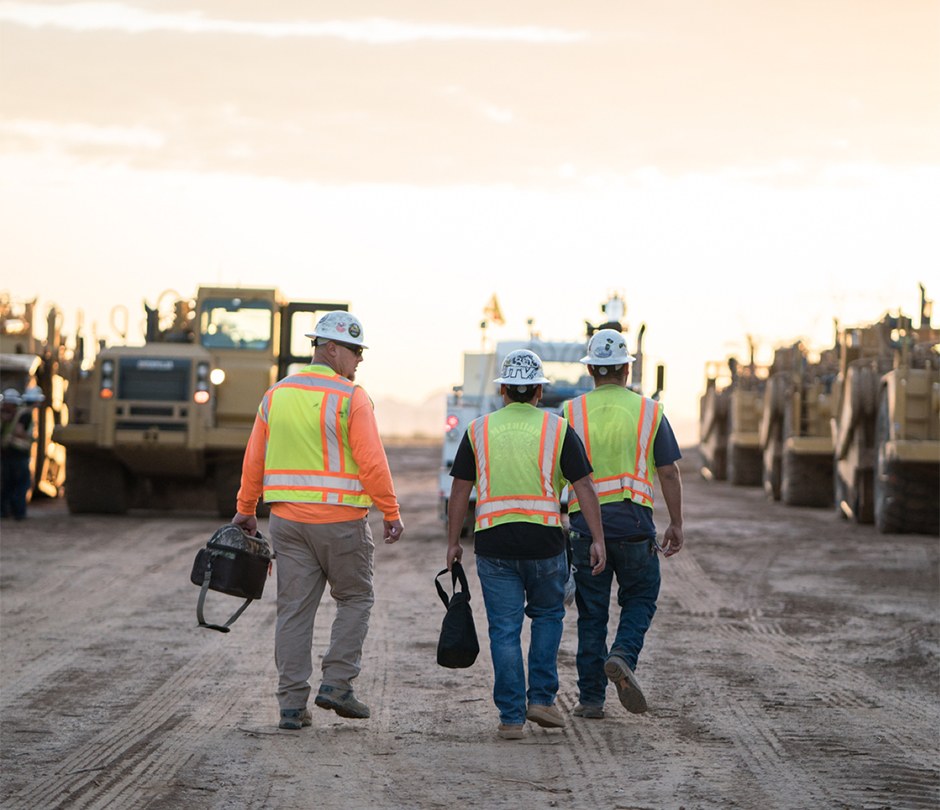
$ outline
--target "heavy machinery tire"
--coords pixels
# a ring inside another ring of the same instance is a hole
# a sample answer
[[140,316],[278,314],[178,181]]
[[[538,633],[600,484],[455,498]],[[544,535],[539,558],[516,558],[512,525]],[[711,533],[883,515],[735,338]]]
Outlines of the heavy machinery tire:
[[764,491],[768,497],[775,501],[779,501],[781,497],[782,460],[779,451],[779,438],[775,436],[770,439],[763,453],[763,461],[762,478]]
[[927,463],[903,463],[886,459],[885,446],[889,438],[888,424],[889,414],[886,389],[879,398],[879,409],[876,422],[875,437],[877,457],[874,479],[874,521],[880,533],[919,533],[931,535],[940,535],[940,509],[936,496],[940,488],[940,465]]
[[782,465],[781,498],[786,505],[817,507],[828,507],[832,505],[834,497],[833,486],[833,461],[831,456],[807,455],[798,455],[792,452],[785,452]]
[[731,446],[728,461],[728,479],[733,485],[742,486],[761,486],[763,466],[761,453],[759,448]]
[[129,505],[129,489],[127,477],[124,468],[116,460],[79,451],[69,450],[66,459],[65,499],[70,513],[125,514]]
[[[213,477],[217,515],[229,521],[237,512],[237,494],[240,486],[241,476],[241,458],[229,461],[219,461],[215,466]],[[270,506],[259,500],[256,510],[256,516],[261,518],[268,517],[270,513]]]

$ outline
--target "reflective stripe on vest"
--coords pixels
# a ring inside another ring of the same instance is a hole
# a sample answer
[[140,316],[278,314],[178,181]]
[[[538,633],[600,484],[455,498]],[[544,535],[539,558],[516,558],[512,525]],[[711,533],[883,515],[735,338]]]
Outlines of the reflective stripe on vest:
[[259,408],[259,417],[270,427],[266,450],[263,489],[265,502],[305,502],[367,507],[372,504],[358,477],[358,467],[352,458],[348,440],[348,414],[355,385],[323,366],[315,365],[282,379],[267,392]]
[[[652,478],[655,467],[652,455],[654,437],[662,417],[661,406],[657,401],[611,386],[611,391],[604,391],[599,399],[596,394],[608,386],[603,387],[566,403],[565,414],[570,424],[582,439],[594,470],[593,484],[601,504],[621,501],[626,498],[644,506],[653,508],[654,492]],[[622,405],[632,418],[611,425],[600,421],[611,418],[606,411],[599,411],[591,418],[592,404],[601,409],[601,402],[608,396],[623,397]],[[592,424],[596,432],[604,431],[606,441],[612,432],[621,446],[592,446]],[[569,512],[580,510],[575,494],[571,492]],[[627,463],[627,469],[618,469],[623,463]],[[611,393],[622,390],[625,394]],[[632,426],[635,419],[635,432]]]
[[[560,526],[559,496],[563,480],[559,466],[561,447],[566,427],[564,420],[557,416],[524,403],[512,403],[499,411],[474,420],[470,428],[470,437],[476,460],[477,472],[477,499],[474,528],[478,531],[503,523],[528,522],[549,526]],[[492,439],[502,429],[513,430],[513,446],[509,447],[497,439],[495,448]],[[512,465],[512,461],[518,462],[527,453],[537,464]],[[512,457],[503,457],[502,453],[511,453]]]

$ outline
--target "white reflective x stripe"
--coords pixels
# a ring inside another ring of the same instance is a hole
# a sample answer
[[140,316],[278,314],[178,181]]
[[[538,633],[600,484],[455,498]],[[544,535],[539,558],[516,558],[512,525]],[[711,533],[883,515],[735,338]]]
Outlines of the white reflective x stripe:
[[489,416],[477,419],[472,423],[474,444],[477,466],[477,487],[479,498],[486,498],[489,494],[489,474],[486,453],[486,424]]
[[504,512],[536,512],[550,514],[560,514],[560,506],[558,502],[552,499],[518,497],[520,498],[503,498],[480,501],[477,504],[476,514],[479,519],[495,513]]
[[645,496],[649,498],[653,497],[653,487],[647,482],[636,479],[631,476],[626,475],[621,478],[615,478],[594,482],[595,490],[599,497],[606,495],[623,492],[629,490]]
[[324,457],[324,468],[329,471],[336,472],[342,472],[341,442],[337,432],[337,425],[339,417],[340,397],[335,393],[331,393],[326,396],[323,406],[324,433],[325,437]]
[[550,496],[554,495],[553,476],[555,464],[555,449],[562,419],[546,412],[543,419],[541,467],[543,491],[544,496]]
[[586,442],[585,406],[586,407],[584,396],[581,396],[571,401],[569,410],[571,423],[578,435]]
[[333,489],[354,494],[359,494],[364,492],[362,484],[357,478],[342,478],[331,475],[323,475],[296,473],[264,473],[264,484],[265,488],[284,489],[302,488],[315,489]]
[[325,391],[333,391],[350,396],[355,388],[354,384],[338,379],[308,374],[297,374],[286,377],[279,382],[279,385],[288,385]]
[[638,479],[644,481],[648,481],[648,458],[649,446],[656,420],[659,404],[653,400],[644,398],[641,410],[641,419],[638,428],[638,448],[636,464],[636,475]]

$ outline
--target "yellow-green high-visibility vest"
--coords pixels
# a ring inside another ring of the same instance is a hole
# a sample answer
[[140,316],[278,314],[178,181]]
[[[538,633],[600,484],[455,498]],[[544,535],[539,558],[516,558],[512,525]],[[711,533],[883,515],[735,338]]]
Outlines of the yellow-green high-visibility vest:
[[468,430],[477,465],[475,530],[479,531],[504,523],[525,522],[551,526],[561,526],[559,496],[565,483],[560,468],[561,449],[567,425],[559,416],[540,410],[528,403],[510,403],[501,409],[474,420]]
[[[593,482],[600,504],[617,502],[627,499],[652,509],[654,498],[653,476],[656,470],[653,455],[653,441],[662,418],[661,404],[618,385],[607,384],[566,403],[564,409],[565,418],[582,440],[593,468]],[[572,492],[569,501],[569,512],[580,511],[576,496]]]
[[351,399],[356,386],[326,366],[317,364],[308,366],[278,382],[267,392],[259,408],[259,417],[267,423],[269,431],[265,454],[263,497],[265,502],[310,502],[362,507],[371,507],[372,500],[364,491],[358,476],[358,467],[352,456],[348,439],[348,422]]

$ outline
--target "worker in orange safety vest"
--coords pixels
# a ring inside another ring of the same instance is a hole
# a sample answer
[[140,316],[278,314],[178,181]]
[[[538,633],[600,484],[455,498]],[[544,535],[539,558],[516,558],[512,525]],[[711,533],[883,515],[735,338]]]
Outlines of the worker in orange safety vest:
[[321,317],[310,337],[315,345],[311,364],[277,382],[263,396],[246,450],[234,522],[252,535],[257,528],[256,507],[260,496],[271,507],[269,529],[277,563],[277,620],[275,632],[275,656],[279,677],[277,695],[280,711],[279,728],[296,730],[313,723],[307,706],[312,670],[312,640],[315,614],[327,583],[336,604],[330,643],[322,659],[322,679],[314,704],[345,718],[362,719],[370,717],[370,708],[355,697],[352,682],[360,673],[362,649],[374,600],[373,579],[374,545],[366,514],[374,503],[384,516],[384,542],[393,543],[400,539],[404,529],[384,448],[380,439],[370,398],[354,381],[365,347],[361,322],[346,311],[332,311]]
[[[497,382],[505,407],[474,420],[462,440],[450,471],[453,479],[448,508],[447,568],[463,558],[460,538],[472,490],[476,486],[474,550],[488,621],[489,639],[495,679],[493,697],[499,713],[498,737],[505,739],[522,739],[526,720],[547,728],[563,728],[567,721],[554,703],[558,689],[557,655],[563,629],[565,583],[569,573],[565,533],[562,526],[560,498],[566,479],[579,497],[582,511],[596,539],[589,551],[591,572],[603,571],[605,555],[599,506],[590,479],[591,468],[580,440],[560,416],[537,408],[546,379],[540,358],[532,351],[521,349],[506,355]],[[521,644],[524,614],[531,619],[528,657],[528,689]]]

